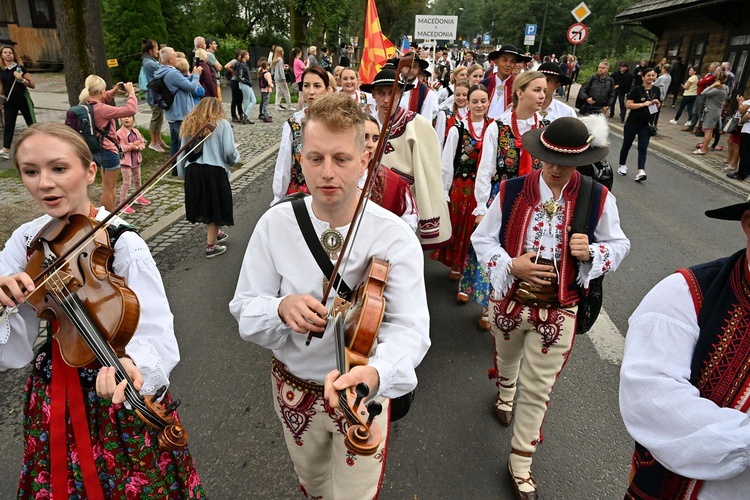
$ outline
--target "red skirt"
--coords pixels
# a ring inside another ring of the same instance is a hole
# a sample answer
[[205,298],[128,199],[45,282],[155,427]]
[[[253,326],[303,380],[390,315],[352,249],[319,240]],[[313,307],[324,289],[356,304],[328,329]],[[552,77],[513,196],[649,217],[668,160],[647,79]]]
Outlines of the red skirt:
[[475,180],[470,178],[464,179],[455,179],[449,192],[450,200],[450,215],[452,227],[452,239],[450,245],[432,252],[429,257],[446,265],[453,271],[462,272],[466,256],[469,248],[471,235],[474,229],[476,217],[472,213],[476,207],[476,201],[474,195]]

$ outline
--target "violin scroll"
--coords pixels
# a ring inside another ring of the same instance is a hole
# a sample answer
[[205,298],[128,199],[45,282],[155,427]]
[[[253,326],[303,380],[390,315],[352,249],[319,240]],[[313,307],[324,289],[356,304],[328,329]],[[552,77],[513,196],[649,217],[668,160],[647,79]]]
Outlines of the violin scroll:
[[[345,437],[345,447],[354,454],[365,456],[373,455],[377,450],[382,440],[382,432],[378,425],[373,425],[374,418],[382,412],[382,405],[374,400],[370,402],[362,409],[361,401],[369,395],[370,389],[365,383],[360,383],[356,387],[354,396],[349,390],[340,391],[340,401],[345,414],[350,424]],[[355,396],[355,401],[350,404],[349,399]],[[368,414],[365,420],[365,413]]]
[[163,426],[151,425],[155,428],[159,430],[158,439],[159,445],[161,450],[178,451],[188,445],[188,438],[187,432],[180,422],[170,415],[179,404],[179,400],[177,400],[168,407],[165,408],[163,404],[157,401],[156,398],[146,398],[144,402],[153,415],[144,415],[138,410],[139,417],[150,425],[154,415],[158,417],[162,420]]

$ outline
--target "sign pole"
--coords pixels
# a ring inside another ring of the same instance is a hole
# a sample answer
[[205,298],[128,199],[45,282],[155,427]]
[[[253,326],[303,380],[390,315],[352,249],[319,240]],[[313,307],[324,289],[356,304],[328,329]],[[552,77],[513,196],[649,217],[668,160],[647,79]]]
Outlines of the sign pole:
[[540,40],[537,52],[540,58],[541,61],[542,59],[542,52],[541,54],[543,40],[544,36],[544,31],[546,22],[548,7],[548,2],[549,1],[545,2],[545,7],[542,26],[541,29]]

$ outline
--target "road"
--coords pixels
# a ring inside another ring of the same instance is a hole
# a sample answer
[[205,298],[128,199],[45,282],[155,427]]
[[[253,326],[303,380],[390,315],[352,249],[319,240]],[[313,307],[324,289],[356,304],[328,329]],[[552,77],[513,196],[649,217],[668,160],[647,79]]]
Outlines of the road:
[[[738,223],[712,221],[703,215],[704,210],[744,200],[730,185],[679,166],[666,157],[650,153],[648,179],[643,185],[633,182],[633,175],[614,179],[623,228],[632,241],[631,253],[620,270],[605,279],[605,313],[591,333],[577,338],[573,354],[554,391],[544,428],[545,440],[535,456],[534,467],[542,499],[621,498],[627,481],[632,444],[619,417],[617,394],[620,355],[628,317],[651,286],[676,268],[724,256],[746,245]],[[258,165],[257,178],[235,194],[235,227],[230,229],[229,251],[220,258],[208,260],[203,257],[204,227],[183,225],[175,229],[164,250],[156,255],[175,317],[182,358],[172,377],[172,393],[183,401],[180,414],[190,434],[190,446],[210,499],[299,499],[297,481],[284,446],[280,426],[271,408],[269,352],[241,340],[226,306],[232,296],[244,250],[254,225],[270,201],[271,161]],[[447,269],[428,259],[425,269],[432,323],[432,347],[418,371],[420,382],[412,412],[393,427],[382,499],[512,499],[510,480],[505,468],[512,432],[498,425],[490,409],[496,391],[486,374],[492,363],[492,337],[476,327],[479,309],[473,305],[455,305],[455,284],[447,280]],[[0,372],[0,393],[4,406],[0,420],[0,498],[13,498],[21,452],[20,396],[23,372]],[[620,143],[615,138],[609,160],[616,159]]]

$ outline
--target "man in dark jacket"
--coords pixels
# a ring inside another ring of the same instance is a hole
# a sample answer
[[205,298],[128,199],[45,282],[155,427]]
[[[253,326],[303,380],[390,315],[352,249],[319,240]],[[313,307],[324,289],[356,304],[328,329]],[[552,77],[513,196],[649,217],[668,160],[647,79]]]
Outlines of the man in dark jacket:
[[[620,111],[620,121],[624,122],[626,111],[625,103],[626,97],[632,86],[633,80],[633,76],[630,72],[627,63],[622,62],[619,66],[619,71],[613,73],[612,76],[614,83],[615,98],[619,101]],[[615,108],[614,102],[610,110],[610,118],[614,117]]]
[[[682,60],[682,56],[677,56],[672,62],[672,66],[670,72],[672,78],[670,87],[669,87],[667,96],[670,92],[673,96],[673,101],[671,107],[674,108],[680,88],[685,79],[686,67]],[[666,95],[664,98],[666,102]]]
[[614,88],[614,80],[608,75],[609,67],[609,62],[604,60],[599,63],[597,72],[588,79],[580,89],[579,94],[584,102],[580,110],[581,114],[586,115],[600,112],[606,115],[613,104],[615,99]]

